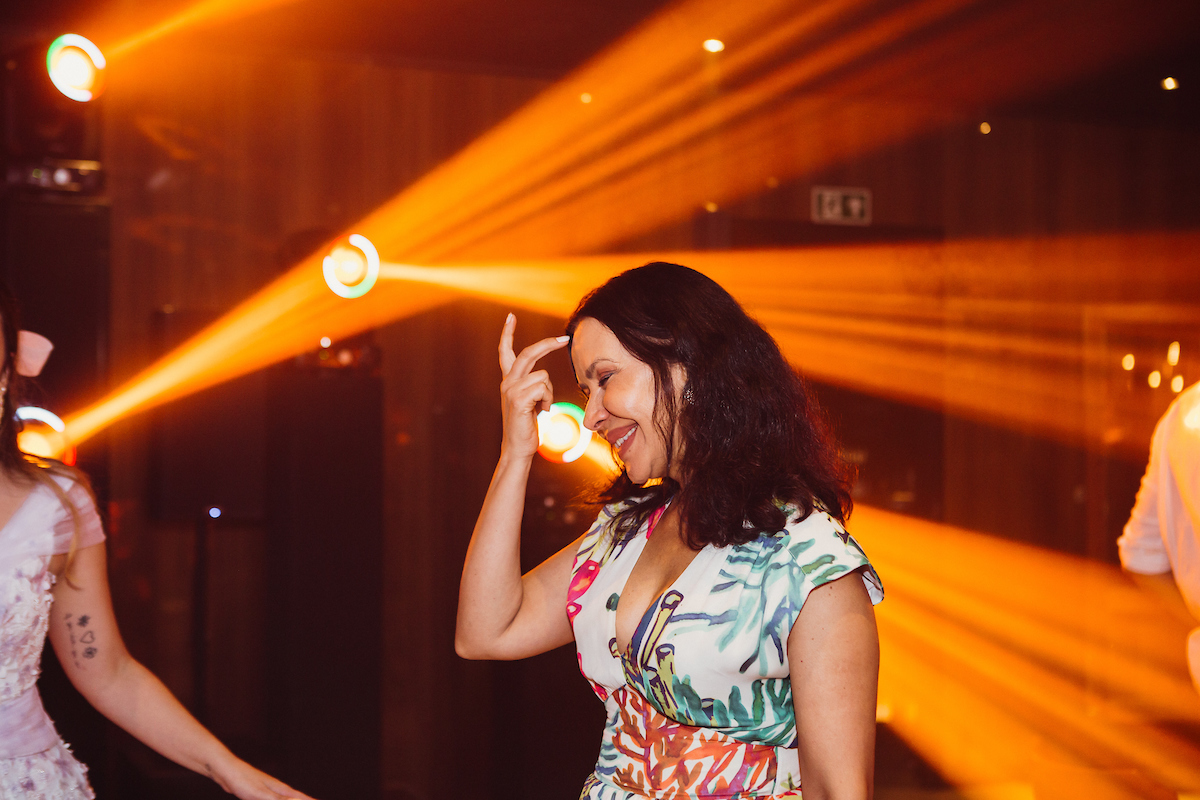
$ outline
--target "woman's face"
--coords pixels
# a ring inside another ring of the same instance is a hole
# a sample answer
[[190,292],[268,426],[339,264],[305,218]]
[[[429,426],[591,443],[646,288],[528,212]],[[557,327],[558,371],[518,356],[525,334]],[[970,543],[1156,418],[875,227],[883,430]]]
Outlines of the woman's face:
[[[638,484],[676,472],[678,458],[668,459],[666,443],[660,431],[654,375],[650,367],[627,351],[609,328],[592,318],[583,318],[575,329],[571,349],[573,367],[581,389],[587,399],[584,426],[607,438],[626,467],[630,480]],[[679,366],[672,376],[677,396],[681,392],[684,381],[684,370]]]

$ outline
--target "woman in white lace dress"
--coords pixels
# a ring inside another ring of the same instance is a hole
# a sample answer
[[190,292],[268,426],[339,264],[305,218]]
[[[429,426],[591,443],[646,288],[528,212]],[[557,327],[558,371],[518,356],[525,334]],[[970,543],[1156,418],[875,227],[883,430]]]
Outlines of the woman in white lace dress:
[[19,453],[14,412],[23,375],[36,375],[51,347],[45,339],[17,330],[15,305],[7,288],[0,287],[0,471],[0,799],[77,800],[94,797],[83,766],[72,755],[44,711],[36,686],[42,649],[47,633],[69,679],[89,702],[112,721],[165,756],[212,779],[242,800],[308,798],[236,757],[190,715],[158,679],[128,653],[117,629],[107,582],[104,535],[86,479],[72,469],[51,461],[32,461]]

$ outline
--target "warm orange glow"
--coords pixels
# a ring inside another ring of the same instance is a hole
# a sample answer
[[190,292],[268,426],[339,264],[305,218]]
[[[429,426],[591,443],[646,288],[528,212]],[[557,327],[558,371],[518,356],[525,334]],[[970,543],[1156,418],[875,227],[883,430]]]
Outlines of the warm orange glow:
[[[519,262],[477,267],[422,267],[384,262],[375,290],[350,302],[334,296],[323,283],[319,261],[311,260],[274,283],[175,353],[93,407],[66,420],[73,441],[79,442],[119,417],[308,350],[321,336],[337,339],[398,319],[463,294],[559,316],[568,315],[583,294],[618,272],[652,259],[674,260],[704,271],[732,292],[777,339],[790,359],[812,378],[1077,442],[1103,440],[1108,416],[1118,414],[1130,446],[1143,449],[1161,408],[1147,405],[1119,406],[1087,389],[1087,375],[1121,369],[1106,349],[1089,349],[1079,337],[1086,309],[1104,302],[1114,309],[1128,303],[1154,320],[1196,320],[1195,310],[1147,305],[1121,281],[1105,278],[1122,274],[1116,264],[1132,258],[1152,259],[1162,280],[1182,286],[1194,279],[1190,254],[1200,247],[1200,234],[1171,233],[806,249],[646,253]],[[1014,280],[1028,288],[1042,282],[1055,288],[1035,293],[1059,299],[1035,303],[1011,298],[1009,288]],[[946,285],[971,286],[967,296],[947,295]]]
[[[1187,626],[1133,586],[1115,567],[862,506],[851,519],[851,528],[881,573],[889,598],[877,609],[882,649],[879,705],[888,709],[889,724],[937,770],[958,786],[1013,783],[1035,786],[1037,796],[1079,796],[1081,778],[1101,785],[1082,796],[1131,797],[1166,795],[1200,786],[1200,747],[1161,722],[1200,724],[1200,700],[1188,677],[1183,651]],[[1132,771],[1105,769],[1112,762],[1136,766]]]
[[164,20],[158,21],[106,49],[110,58],[125,55],[134,50],[166,36],[196,25],[224,22],[275,7],[291,3],[296,0],[199,0],[185,5],[181,10]]
[[1135,365],[1135,358],[1133,354],[1126,354],[1122,359],[1122,368],[1127,371],[1131,371]]
[[[1047,89],[1047,82],[1066,82],[1119,55],[1181,34],[1168,14],[1149,20],[1137,4],[1117,2],[1101,22],[1056,5],[972,0],[915,0],[882,10],[865,0],[843,0],[806,4],[777,0],[749,3],[692,0],[672,6],[556,85],[364,220],[360,226],[386,259],[408,263],[474,263],[595,252],[686,217],[710,202],[724,207],[774,180],[783,182],[947,125],[962,123],[980,106]],[[698,60],[696,43],[713,30],[744,43],[723,53],[717,64],[722,90],[713,92],[714,73]],[[1109,36],[1090,36],[1086,29],[1128,18],[1128,34],[1118,42]],[[1073,48],[1047,49],[1045,39],[1070,26]],[[578,102],[582,91],[604,97],[604,115]]]
[[1177,89],[1179,85],[1178,81],[1173,77],[1166,77],[1161,82],[1162,88],[1169,91]]
[[1162,377],[1160,371],[1157,370],[1150,372],[1147,380],[1148,384],[1151,388],[1157,388],[1160,386]]
[[[116,392],[67,421],[76,442],[122,416],[308,349],[318,336],[342,337],[443,301],[451,289],[562,315],[592,286],[641,257],[533,262],[530,257],[590,252],[819,169],[951,123],[959,124],[978,108],[1074,78],[1123,53],[1171,40],[1186,29],[1169,12],[1147,19],[1139,6],[1119,0],[1100,22],[1054,5],[974,0],[915,0],[881,11],[869,0],[838,0],[798,5],[790,0],[683,0],[655,16],[352,228],[373,241],[385,261],[428,264],[505,264],[463,282],[451,270],[435,279],[421,271],[402,279],[426,284],[422,293],[394,280],[347,305],[324,289],[307,261]],[[1135,257],[1167,274],[1180,268],[1182,234],[1140,234],[916,247],[840,248],[757,254],[667,254],[709,272],[752,308],[798,365],[816,378],[1078,439],[1089,418],[1078,369],[1092,363],[1076,338],[1083,302],[1132,302],[1105,265]],[[182,27],[251,12],[286,0],[203,0],[114,49],[120,53]],[[739,44],[708,65],[696,44],[716,31]],[[1037,44],[1069,20],[1078,46],[1048,52]],[[1136,23],[1125,37],[1089,36],[1091,27],[1126,18]],[[1038,307],[1010,299],[1014,282],[1038,296],[1061,298]],[[962,298],[946,292],[945,286],[972,286]],[[713,92],[714,70],[719,70],[723,90]],[[1014,62],[1009,54],[1023,48],[1031,55]],[[1087,276],[1072,268],[1091,257]],[[591,93],[603,103],[579,102]]]
[[48,436],[40,431],[26,430],[18,433],[18,447],[22,452],[32,455],[43,457],[53,457],[58,454],[59,449],[56,444],[52,444]]
[[76,89],[83,90],[90,90],[95,82],[95,67],[88,56],[81,49],[73,47],[67,47],[62,49],[55,59],[52,70],[57,79]]
[[330,293],[322,273],[321,255],[306,260],[296,269],[286,274],[177,349],[102,400],[65,420],[69,437],[78,444],[124,415],[143,410],[311,349],[320,336],[339,339],[445,302],[450,296],[444,291],[426,287],[407,286],[407,290],[393,293],[372,292],[351,301]]

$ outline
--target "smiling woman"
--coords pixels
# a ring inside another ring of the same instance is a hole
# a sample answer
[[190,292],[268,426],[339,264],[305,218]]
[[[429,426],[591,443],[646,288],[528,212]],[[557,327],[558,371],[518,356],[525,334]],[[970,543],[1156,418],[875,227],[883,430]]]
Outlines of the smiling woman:
[[[568,322],[568,336],[545,339],[514,353],[515,317],[508,315],[499,345],[504,433],[501,456],[468,550],[461,586],[456,648],[466,658],[517,659],[575,641],[581,670],[608,711],[599,760],[582,793],[587,800],[629,800],[665,796],[694,800],[799,797],[801,782],[808,797],[863,798],[871,795],[878,653],[872,605],[883,598],[880,581],[844,525],[850,509],[845,468],[802,381],[787,365],[775,343],[719,285],[679,264],[653,263],[621,274],[586,296]],[[576,378],[587,400],[583,424],[607,439],[624,467],[600,498],[604,506],[588,533],[522,577],[519,544],[523,497],[537,438],[535,415],[554,401],[549,376],[535,362],[568,344]]]

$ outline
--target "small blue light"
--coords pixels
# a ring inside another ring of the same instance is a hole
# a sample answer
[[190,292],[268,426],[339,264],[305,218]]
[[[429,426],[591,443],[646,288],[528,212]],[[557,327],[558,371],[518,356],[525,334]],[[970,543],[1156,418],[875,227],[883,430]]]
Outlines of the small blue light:
[[216,519],[221,517],[222,513],[221,508],[214,506],[208,509],[208,514],[212,519]]

